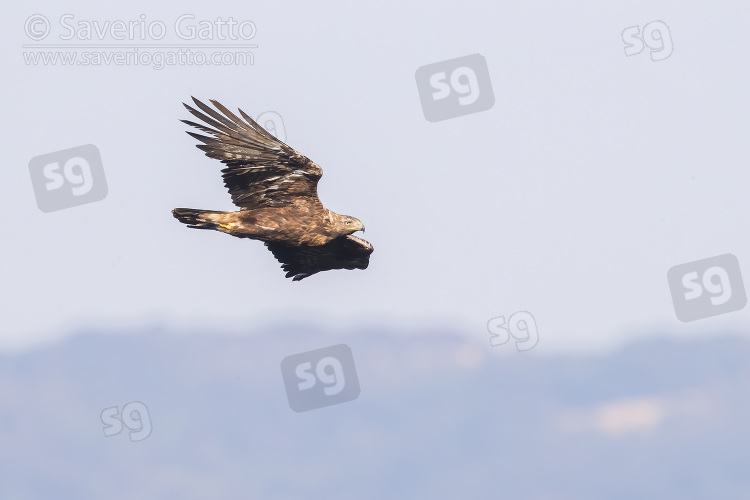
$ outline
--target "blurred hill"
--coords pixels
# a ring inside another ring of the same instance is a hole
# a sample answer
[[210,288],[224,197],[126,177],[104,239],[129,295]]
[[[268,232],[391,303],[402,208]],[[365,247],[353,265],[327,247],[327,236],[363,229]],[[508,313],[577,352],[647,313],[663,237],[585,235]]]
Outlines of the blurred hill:
[[[544,357],[536,350],[517,353],[512,345],[491,347],[487,336],[469,337],[450,332],[403,333],[372,329],[332,335],[317,327],[290,324],[243,337],[215,332],[180,334],[146,330],[132,334],[82,333],[48,348],[0,358],[0,499],[33,499],[236,498],[251,499],[515,498],[519,499],[750,498],[750,434],[746,428],[750,417],[750,342],[739,336],[721,335],[709,340],[675,341],[664,337],[632,344],[606,355]],[[340,343],[348,344],[353,353],[362,394],[355,400],[298,414],[289,408],[279,362],[287,356]],[[146,404],[152,431],[143,441],[131,442],[127,431],[105,438],[100,414],[105,409],[136,401]]]

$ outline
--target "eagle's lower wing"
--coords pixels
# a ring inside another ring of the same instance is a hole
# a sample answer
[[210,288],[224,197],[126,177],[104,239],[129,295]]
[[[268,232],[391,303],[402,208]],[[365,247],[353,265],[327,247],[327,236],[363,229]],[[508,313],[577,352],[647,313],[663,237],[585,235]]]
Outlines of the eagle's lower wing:
[[322,175],[322,170],[317,164],[273,136],[240,109],[239,111],[245,122],[215,100],[210,101],[223,115],[193,97],[195,104],[203,113],[186,104],[186,108],[195,116],[204,122],[207,126],[187,120],[181,121],[211,135],[210,137],[191,132],[186,132],[203,143],[196,145],[208,156],[219,160],[228,166],[222,170],[225,184],[231,194],[233,203],[242,209],[246,210],[263,207],[279,207],[291,205],[295,199],[310,204],[320,205],[317,193],[317,183]]
[[300,280],[321,271],[337,269],[367,269],[369,262],[369,257],[373,250],[373,246],[365,240],[351,235],[347,235],[335,239],[326,244],[318,246],[296,246],[275,242],[266,242],[265,244],[271,251],[276,259],[282,263],[282,269],[287,272],[286,277],[293,277],[294,281]]

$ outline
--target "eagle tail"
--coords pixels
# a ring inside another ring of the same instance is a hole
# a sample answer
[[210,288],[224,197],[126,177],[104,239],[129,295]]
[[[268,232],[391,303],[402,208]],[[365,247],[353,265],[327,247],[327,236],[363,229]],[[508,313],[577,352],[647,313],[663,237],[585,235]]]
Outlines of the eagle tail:
[[219,229],[221,225],[218,215],[224,215],[232,212],[215,211],[183,208],[177,208],[172,211],[175,218],[192,228],[205,229]]

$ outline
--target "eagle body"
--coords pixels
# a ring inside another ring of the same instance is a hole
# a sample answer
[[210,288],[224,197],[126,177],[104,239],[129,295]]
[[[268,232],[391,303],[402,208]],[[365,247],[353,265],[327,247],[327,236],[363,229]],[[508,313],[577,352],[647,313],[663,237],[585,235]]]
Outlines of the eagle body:
[[253,239],[268,242],[279,242],[297,245],[319,246],[350,233],[347,227],[339,221],[342,216],[322,207],[277,207],[229,212],[175,208],[174,213],[177,218],[191,227],[203,229],[214,229],[237,237]]
[[263,241],[293,280],[297,281],[321,271],[336,269],[367,269],[373,246],[368,242],[351,234],[364,229],[364,225],[354,217],[338,214],[324,207],[317,195],[317,183],[322,175],[322,169],[309,159],[274,137],[241,110],[244,121],[216,101],[210,101],[223,115],[193,97],[199,111],[185,104],[190,112],[207,125],[181,120],[211,136],[187,132],[202,143],[197,145],[208,156],[219,160],[227,166],[222,171],[225,184],[239,210],[234,212],[181,208],[173,209],[173,215],[191,228],[216,230],[238,237]]

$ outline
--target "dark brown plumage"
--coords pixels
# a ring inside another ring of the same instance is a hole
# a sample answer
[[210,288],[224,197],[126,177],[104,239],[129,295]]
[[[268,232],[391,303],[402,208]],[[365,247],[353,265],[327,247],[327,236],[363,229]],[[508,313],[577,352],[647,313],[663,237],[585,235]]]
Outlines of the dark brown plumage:
[[350,234],[365,228],[357,218],[338,214],[324,207],[318,198],[317,185],[323,171],[317,164],[273,136],[240,109],[244,121],[215,100],[210,101],[221,113],[194,98],[194,102],[201,112],[186,104],[186,108],[206,125],[186,120],[181,120],[211,136],[186,132],[203,143],[196,145],[208,156],[219,160],[227,166],[222,171],[224,182],[240,211],[231,212],[178,208],[173,210],[174,217],[192,228],[217,230],[238,237],[264,241],[289,277],[296,281],[321,271],[336,269],[367,269],[373,248],[370,243]]

